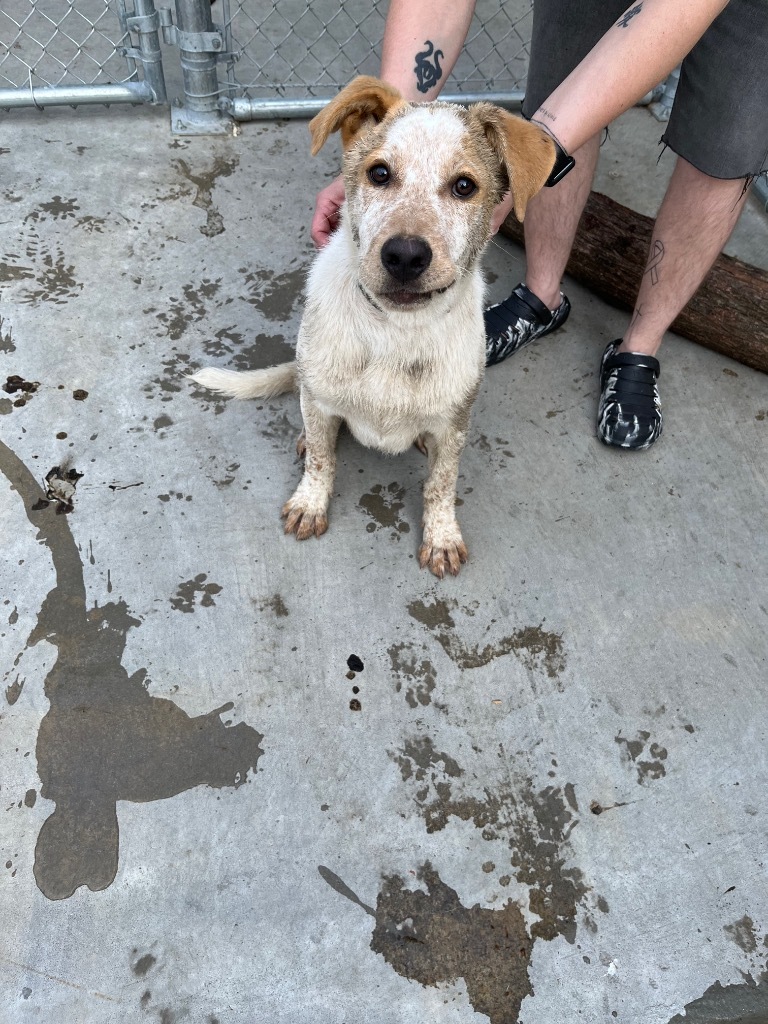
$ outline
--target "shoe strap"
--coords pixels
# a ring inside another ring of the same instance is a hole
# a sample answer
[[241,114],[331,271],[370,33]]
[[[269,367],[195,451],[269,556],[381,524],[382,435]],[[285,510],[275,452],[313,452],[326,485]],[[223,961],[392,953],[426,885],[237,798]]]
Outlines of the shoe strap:
[[653,357],[639,353],[619,353],[617,352],[607,357],[603,365],[603,372],[607,372],[624,367],[629,368],[636,368],[639,370],[648,370],[652,372],[656,378],[660,377],[660,364],[658,360]]
[[553,315],[551,310],[531,291],[521,282],[513,291],[511,295],[495,308],[507,310],[515,319],[521,316],[528,320],[536,321],[543,326],[549,325]]

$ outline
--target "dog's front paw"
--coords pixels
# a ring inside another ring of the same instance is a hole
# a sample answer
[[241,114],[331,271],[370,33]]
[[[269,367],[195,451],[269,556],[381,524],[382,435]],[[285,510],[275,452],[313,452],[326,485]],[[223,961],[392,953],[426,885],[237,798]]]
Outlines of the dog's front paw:
[[284,530],[286,534],[294,533],[298,540],[305,540],[312,536],[320,537],[328,530],[328,523],[326,509],[311,505],[306,499],[294,495],[282,508],[281,515],[285,520]]
[[419,550],[419,563],[421,568],[428,568],[437,577],[441,579],[445,576],[446,571],[454,576],[458,575],[461,565],[468,561],[468,552],[460,534],[455,538],[448,538],[429,537],[426,533],[423,542]]

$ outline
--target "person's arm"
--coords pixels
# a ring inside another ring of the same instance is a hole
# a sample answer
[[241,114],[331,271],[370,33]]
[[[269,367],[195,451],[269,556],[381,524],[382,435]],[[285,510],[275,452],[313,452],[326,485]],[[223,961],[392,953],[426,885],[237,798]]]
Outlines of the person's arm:
[[728,0],[640,0],[630,6],[575,69],[541,105],[531,119],[546,128],[567,152],[573,152],[637,101],[670,73],[693,47],[715,18],[727,6]]
[[[462,49],[475,8],[475,0],[432,0],[431,4],[412,0],[391,0],[385,26],[380,77],[401,92],[405,99],[413,101],[430,101],[438,96]],[[311,229],[312,239],[318,248],[324,246],[337,226],[340,208],[344,200],[344,182],[340,176],[318,194]]]

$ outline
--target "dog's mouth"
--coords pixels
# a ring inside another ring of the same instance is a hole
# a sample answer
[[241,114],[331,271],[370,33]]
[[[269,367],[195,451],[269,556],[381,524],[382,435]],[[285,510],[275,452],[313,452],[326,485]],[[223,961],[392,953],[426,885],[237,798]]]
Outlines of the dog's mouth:
[[382,292],[376,297],[398,308],[408,309],[426,305],[435,297],[445,293],[456,282],[452,282],[441,288],[428,291],[417,291],[406,289],[395,289]]

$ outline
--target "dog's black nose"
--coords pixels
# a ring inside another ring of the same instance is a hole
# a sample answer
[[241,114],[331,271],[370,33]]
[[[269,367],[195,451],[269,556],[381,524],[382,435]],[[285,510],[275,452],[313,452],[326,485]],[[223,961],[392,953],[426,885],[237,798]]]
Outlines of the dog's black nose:
[[429,267],[432,259],[432,251],[427,241],[419,237],[398,235],[388,239],[381,248],[381,261],[388,273],[399,282],[403,284],[415,280]]

